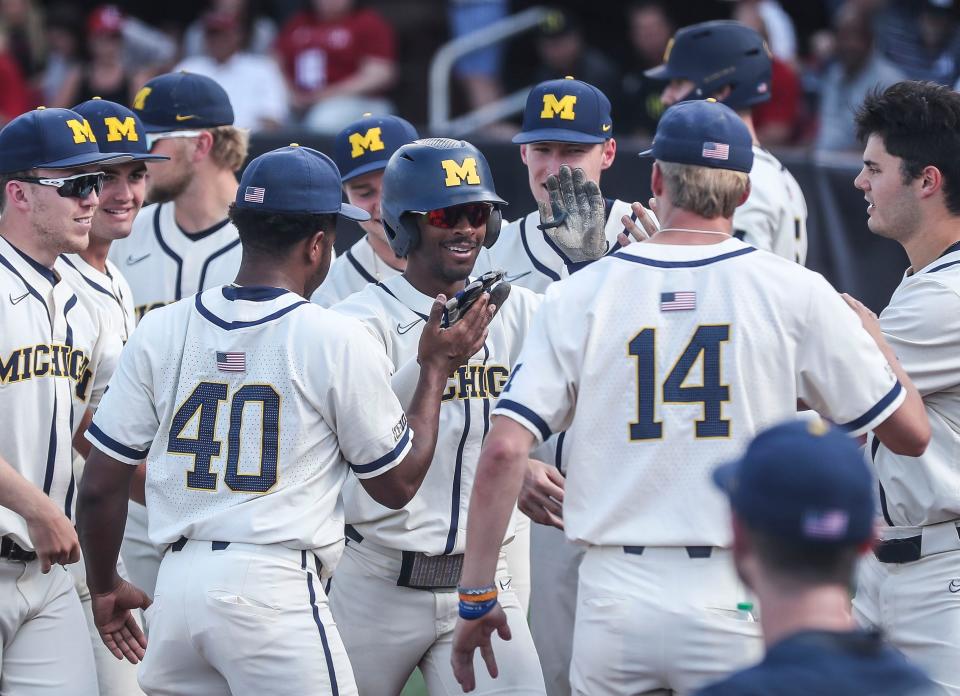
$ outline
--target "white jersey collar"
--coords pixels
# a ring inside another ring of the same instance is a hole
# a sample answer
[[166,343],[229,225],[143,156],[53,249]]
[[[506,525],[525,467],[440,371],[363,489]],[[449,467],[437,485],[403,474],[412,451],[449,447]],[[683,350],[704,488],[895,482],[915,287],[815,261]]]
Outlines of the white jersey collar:
[[756,249],[738,239],[732,237],[715,244],[697,245],[661,244],[641,242],[633,243],[615,253],[614,256],[627,256],[656,261],[697,261],[714,259],[733,253]]

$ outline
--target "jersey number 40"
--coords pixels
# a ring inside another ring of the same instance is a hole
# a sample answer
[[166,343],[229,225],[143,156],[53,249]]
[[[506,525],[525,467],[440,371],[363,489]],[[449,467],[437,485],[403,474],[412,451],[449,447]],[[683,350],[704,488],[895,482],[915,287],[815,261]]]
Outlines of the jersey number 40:
[[[224,481],[233,492],[266,493],[277,483],[279,435],[280,396],[271,385],[243,385],[235,391],[229,403],[229,427],[227,441]],[[186,472],[186,486],[191,489],[217,490],[218,475],[211,470],[212,459],[222,456],[223,443],[215,438],[216,425],[221,404],[228,400],[227,384],[201,381],[172,418],[168,447],[169,453],[193,456],[193,469]],[[239,468],[244,409],[247,404],[260,404],[262,408],[260,440],[260,469],[258,474],[240,473]],[[196,437],[183,437],[184,430],[197,416]]]
[[[729,401],[729,385],[721,384],[721,344],[729,340],[730,325],[700,325],[662,384],[662,403],[703,403],[703,418],[696,421],[695,430],[697,438],[730,437],[730,421],[722,419],[722,403]],[[663,435],[663,421],[657,419],[656,328],[645,328],[628,342],[628,353],[636,359],[637,383],[638,420],[629,424],[630,441],[659,440]],[[691,369],[702,358],[702,384],[695,386],[684,386]]]

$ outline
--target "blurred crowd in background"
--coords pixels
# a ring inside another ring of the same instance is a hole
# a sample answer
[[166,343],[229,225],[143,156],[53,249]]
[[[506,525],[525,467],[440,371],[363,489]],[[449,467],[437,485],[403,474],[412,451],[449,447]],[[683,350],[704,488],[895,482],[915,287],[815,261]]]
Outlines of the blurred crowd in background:
[[[431,58],[445,42],[538,4],[529,0],[166,0],[161,3],[123,2],[113,5],[57,0],[0,0],[0,124],[34,106],[71,106],[95,96],[130,105],[140,86],[153,75],[178,68],[209,75],[224,85],[234,105],[237,125],[256,131],[291,127],[332,134],[364,112],[397,113],[418,124],[426,122],[427,74]],[[773,99],[757,108],[754,115],[759,137],[766,146],[798,146],[833,152],[858,149],[851,114],[868,90],[904,79],[928,80],[955,87],[960,75],[960,0],[685,0],[679,3],[661,0],[611,1],[559,3],[538,29],[494,48],[476,51],[457,63],[453,78],[455,112],[462,113],[536,81],[571,75],[600,87],[612,100],[617,137],[647,137],[653,132],[662,109],[659,97],[663,85],[646,78],[644,71],[661,63],[671,35],[680,26],[710,19],[735,18],[763,33],[774,56]],[[508,134],[512,124],[504,122],[490,132]]]

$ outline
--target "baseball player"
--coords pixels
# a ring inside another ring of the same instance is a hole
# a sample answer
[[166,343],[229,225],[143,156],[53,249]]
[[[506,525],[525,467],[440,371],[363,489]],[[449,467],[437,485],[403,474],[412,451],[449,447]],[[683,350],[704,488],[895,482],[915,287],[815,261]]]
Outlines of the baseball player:
[[753,125],[751,107],[770,99],[772,67],[770,52],[761,36],[754,30],[738,22],[727,20],[716,20],[681,28],[667,46],[663,64],[645,72],[648,77],[669,81],[660,98],[666,107],[690,99],[716,98],[736,111],[749,129],[753,140],[754,164],[750,174],[750,196],[734,213],[734,235],[752,245],[801,264],[805,262],[807,250],[806,218],[807,208],[803,193],[791,173],[771,154],[759,145]]
[[866,142],[863,168],[854,182],[867,200],[868,227],[875,234],[901,243],[911,264],[878,320],[857,303],[868,329],[884,336],[919,389],[933,431],[930,445],[921,457],[904,457],[880,439],[871,438],[867,445],[880,483],[881,541],[862,565],[854,606],[855,616],[864,625],[878,628],[950,694],[960,694],[960,565],[960,470],[957,465],[960,430],[960,312],[960,214],[956,190],[960,177],[956,156],[960,151],[960,95],[946,88],[918,82],[902,82],[866,99],[856,118],[859,137]]
[[128,160],[129,156],[100,153],[91,127],[79,113],[64,109],[40,109],[18,116],[0,131],[0,320],[0,420],[5,427],[0,447],[0,632],[0,694],[98,694],[96,668],[80,602],[71,576],[62,566],[78,561],[79,547],[72,521],[75,490],[71,442],[74,428],[87,408],[97,407],[121,346],[97,308],[63,279],[55,268],[58,255],[85,250],[103,176],[98,166]]
[[[241,248],[235,227],[226,214],[237,190],[236,174],[247,156],[247,133],[233,126],[233,109],[223,88],[211,78],[186,72],[163,74],[147,82],[134,99],[133,110],[143,121],[151,153],[169,157],[171,161],[148,167],[147,204],[137,215],[130,236],[112,243],[108,257],[118,266],[130,282],[137,321],[149,310],[233,280],[240,265]],[[131,501],[122,558],[134,583],[152,596],[162,552],[147,541],[147,515],[141,503]]]
[[[759,600],[766,655],[762,662],[698,692],[698,696],[740,696],[744,694],[844,696],[865,695],[894,696],[936,693],[930,680],[881,639],[880,633],[858,629],[851,615],[849,592],[858,560],[869,553],[874,539],[874,482],[858,444],[841,431],[813,420],[805,422],[790,421],[762,432],[751,442],[742,458],[716,469],[712,477],[729,499],[732,510],[733,557],[738,573]],[[753,612],[749,604],[740,611]]]
[[[115,164],[103,165],[104,183],[99,195],[100,203],[91,221],[89,246],[78,253],[64,254],[58,260],[56,269],[80,296],[99,308],[108,323],[108,330],[125,344],[135,324],[132,295],[128,284],[117,266],[106,258],[112,241],[129,235],[135,218],[143,203],[146,186],[146,162],[165,160],[163,156],[149,154],[142,124],[132,111],[116,103],[96,98],[74,107],[74,111],[84,117],[96,138],[100,151],[127,155],[133,159]],[[116,660],[100,640],[93,618],[90,594],[86,584],[83,562],[69,565],[80,597],[92,641],[101,696],[125,696],[142,693],[137,685],[135,666]],[[75,459],[75,473],[77,480],[81,479],[83,459],[89,452],[90,445],[82,435],[93,415],[88,409],[85,419],[78,424],[73,446],[80,453]],[[118,572],[127,576],[121,560]]]
[[406,260],[395,255],[384,232],[380,210],[381,186],[383,171],[391,155],[401,146],[419,138],[414,126],[398,116],[374,116],[367,114],[362,118],[350,124],[334,137],[333,158],[342,173],[345,193],[349,202],[370,214],[370,221],[359,223],[366,234],[343,255],[335,260],[326,279],[311,299],[322,306],[329,307],[363,288],[370,283],[377,283],[402,274]]
[[350,664],[328,610],[323,585],[343,551],[343,516],[339,493],[351,470],[371,496],[387,509],[402,507],[415,492],[429,465],[436,437],[436,402],[462,353],[480,346],[488,315],[484,304],[452,332],[439,330],[441,301],[432,306],[415,394],[405,414],[390,388],[388,361],[363,325],[306,301],[329,268],[337,215],[364,221],[368,214],[341,201],[340,175],[331,159],[312,149],[290,146],[259,156],[245,169],[231,214],[243,247],[243,261],[235,283],[213,288],[148,314],[128,342],[109,390],[86,435],[94,446],[81,484],[78,516],[96,622],[104,642],[118,658],[143,659],[146,642],[129,609],[151,603],[145,593],[116,575],[116,561],[124,524],[128,486],[136,466],[147,457],[146,484],[150,541],[166,549],[150,611],[150,644],[138,678],[147,694],[357,694]]
[[[468,503],[481,444],[487,432],[492,403],[507,383],[539,296],[516,287],[491,322],[484,345],[454,370],[438,405],[439,434],[431,468],[413,499],[400,510],[386,510],[361,487],[349,482],[343,491],[349,542],[331,589],[331,609],[355,667],[359,691],[364,694],[397,694],[418,665],[431,695],[454,693],[457,687],[448,663],[452,632],[456,616],[456,586],[463,557]],[[333,309],[364,321],[379,338],[395,372],[394,387],[404,401],[404,385],[417,370],[416,357],[434,294],[452,297],[463,290],[480,248],[495,243],[500,229],[500,206],[505,203],[495,192],[491,172],[480,150],[463,141],[436,138],[416,141],[397,150],[384,171],[381,207],[386,233],[396,254],[407,259],[405,274],[365,288]],[[511,570],[499,551],[496,574],[515,632],[502,666],[500,682],[480,682],[481,693],[545,694],[541,673],[523,611],[511,586]],[[512,528],[500,536],[500,545],[514,534]],[[386,625],[405,629],[384,631]]]
[[489,668],[496,668],[488,635],[514,629],[497,603],[493,582],[496,550],[520,487],[530,447],[560,430],[569,432],[570,450],[563,507],[566,538],[587,548],[580,568],[571,682],[575,694],[637,694],[664,688],[687,693],[760,656],[757,624],[737,620],[736,606],[747,597],[731,563],[723,499],[709,484],[710,463],[735,457],[758,429],[794,414],[798,397],[855,435],[873,429],[895,451],[915,456],[924,450],[930,432],[919,396],[892,354],[887,359],[847,305],[821,276],[732,237],[732,212],[748,195],[753,154],[750,131],[730,108],[712,101],[693,101],[671,107],[660,121],[654,140],[652,186],[662,227],[648,242],[632,244],[547,290],[511,379],[495,409],[473,491],[453,657],[456,676],[467,691],[474,687],[473,652],[479,645]]

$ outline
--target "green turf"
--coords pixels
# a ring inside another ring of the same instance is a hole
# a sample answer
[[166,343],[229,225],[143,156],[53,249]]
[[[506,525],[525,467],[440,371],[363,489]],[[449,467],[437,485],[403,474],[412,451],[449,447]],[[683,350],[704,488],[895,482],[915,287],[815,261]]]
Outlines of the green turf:
[[401,694],[401,696],[427,696],[427,690],[422,676],[418,668],[411,676]]

